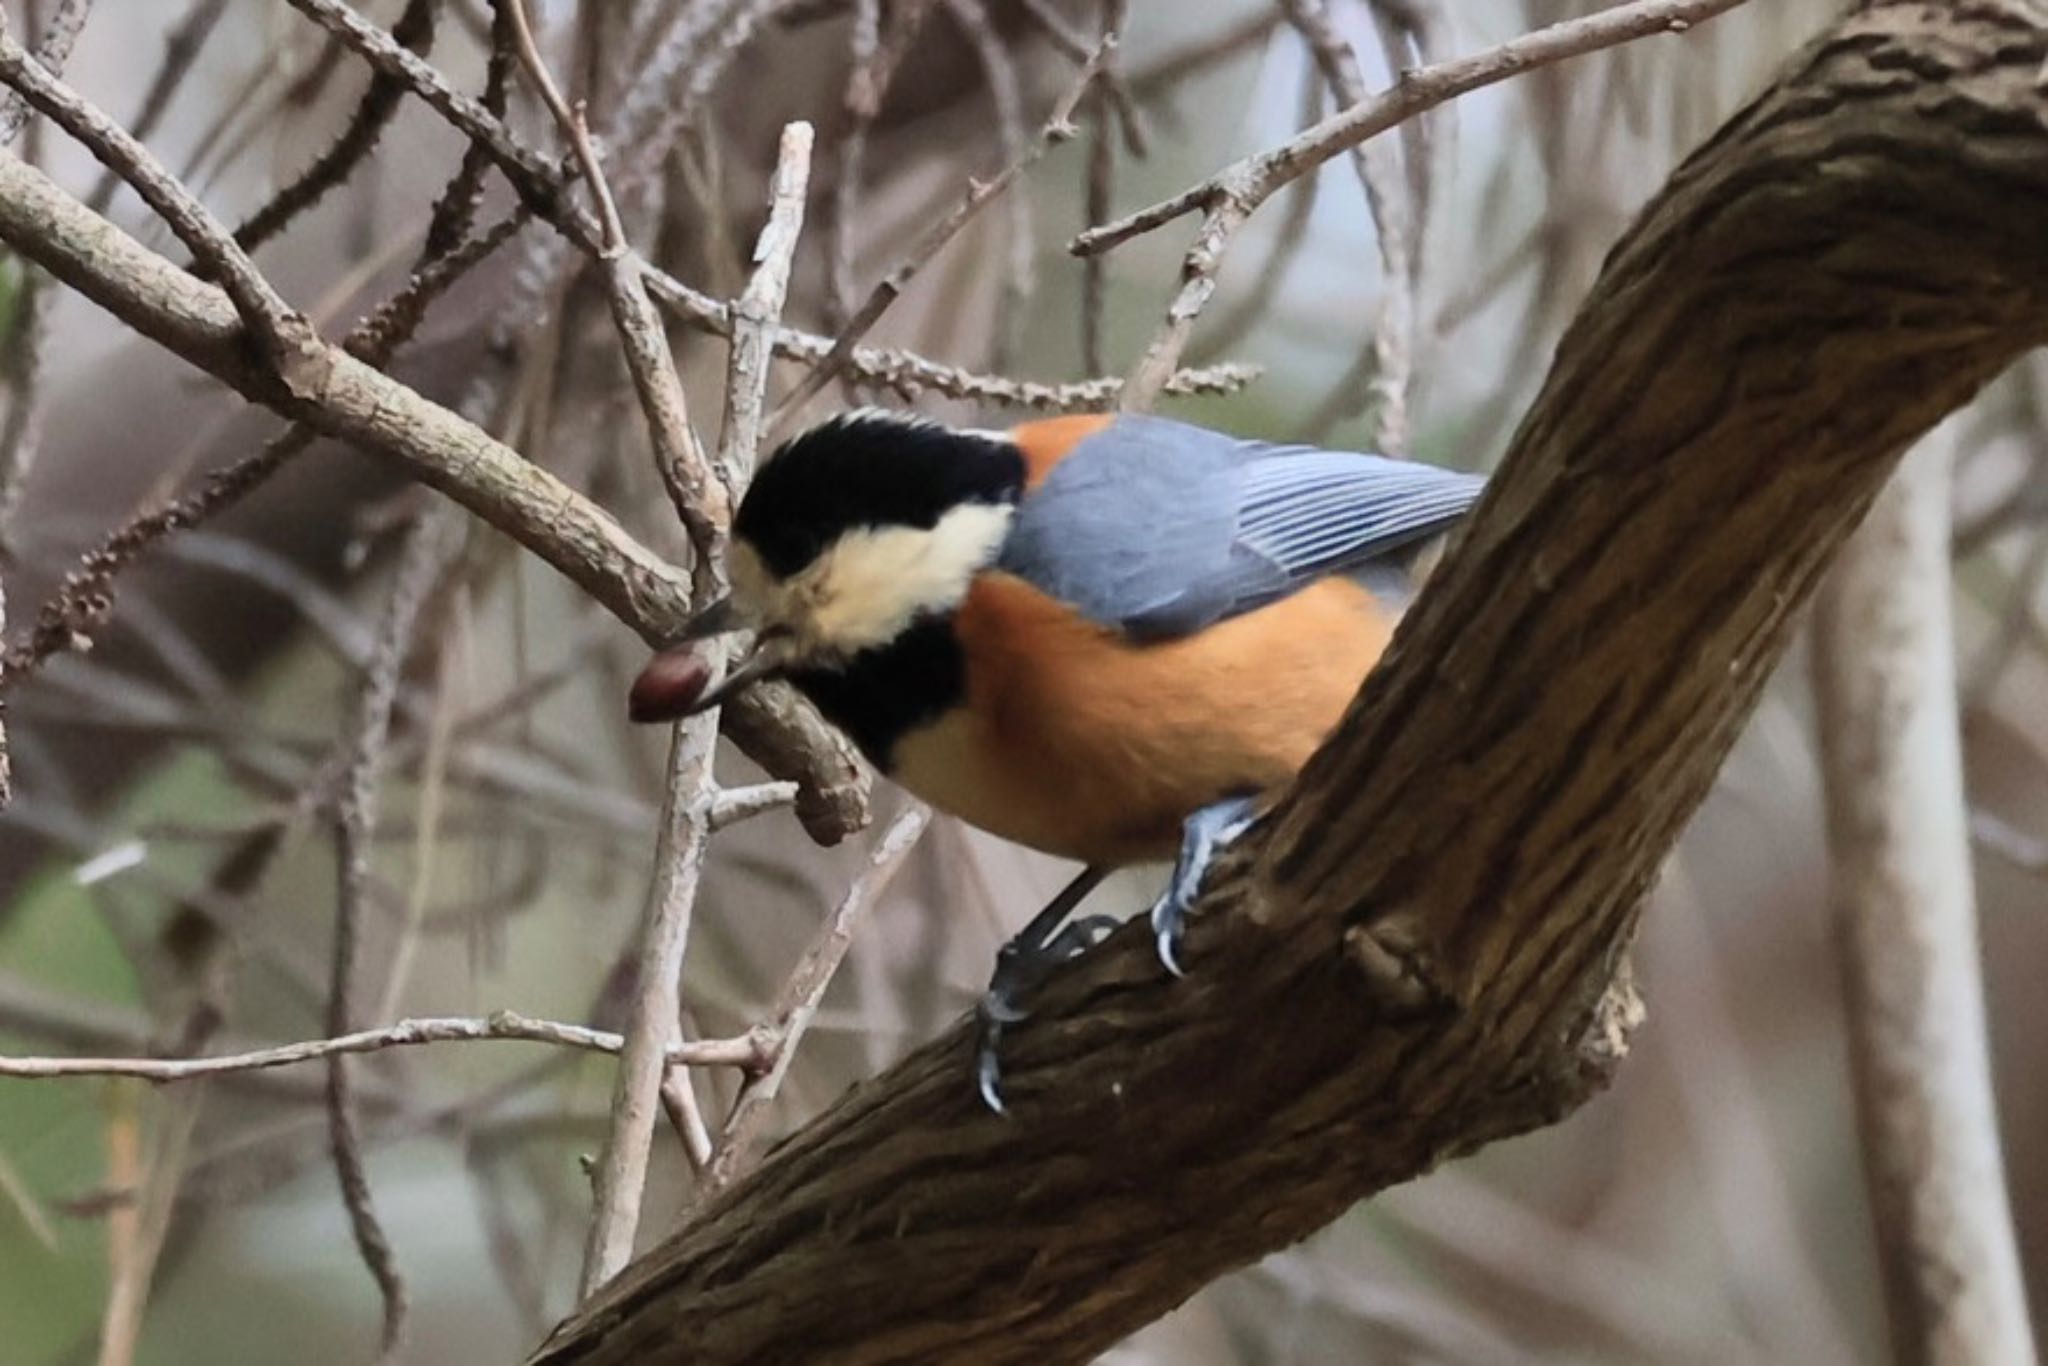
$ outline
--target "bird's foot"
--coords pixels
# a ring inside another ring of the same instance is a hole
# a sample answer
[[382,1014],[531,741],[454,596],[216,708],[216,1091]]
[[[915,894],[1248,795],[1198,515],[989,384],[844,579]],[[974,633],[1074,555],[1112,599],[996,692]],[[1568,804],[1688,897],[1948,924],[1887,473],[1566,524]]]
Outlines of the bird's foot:
[[1254,799],[1246,795],[1220,800],[1197,810],[1184,821],[1181,847],[1166,888],[1149,913],[1159,959],[1176,978],[1186,974],[1178,958],[1186,917],[1200,890],[1202,880],[1215,856],[1251,826],[1256,816]]
[[999,949],[989,985],[977,1008],[980,1024],[975,1063],[976,1089],[987,1108],[999,1114],[1005,1110],[1000,1091],[999,1043],[1004,1026],[1024,1019],[1027,1014],[1017,1002],[1021,993],[1040,982],[1054,967],[1095,945],[1118,924],[1111,916],[1088,916],[1067,924],[1068,915],[1106,878],[1108,869],[1089,866],[1071,882],[1015,936]]

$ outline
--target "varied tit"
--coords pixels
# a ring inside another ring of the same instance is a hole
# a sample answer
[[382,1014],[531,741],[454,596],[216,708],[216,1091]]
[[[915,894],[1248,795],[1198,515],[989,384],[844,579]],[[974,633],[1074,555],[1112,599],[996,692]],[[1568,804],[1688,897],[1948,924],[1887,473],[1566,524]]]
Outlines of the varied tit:
[[883,772],[934,806],[999,835],[1088,866],[1002,953],[983,1011],[980,1090],[997,1110],[994,1044],[1018,989],[1104,931],[1101,917],[1060,928],[1067,915],[1112,867],[1180,855],[1170,885],[1151,915],[1162,960],[1177,974],[1177,936],[1211,851],[1248,824],[1254,798],[1286,785],[1335,725],[1382,651],[1412,588],[1415,558],[1473,505],[1484,480],[1420,463],[1240,439],[1156,416],[1081,416],[1035,421],[1002,432],[955,429],[897,414],[865,410],[833,419],[785,443],[761,467],[733,519],[729,595],[691,623],[689,641],[734,628],[754,631],[753,651],[710,689],[686,642],[656,657],[634,688],[635,719],[662,720],[707,708],[759,678],[786,677]]

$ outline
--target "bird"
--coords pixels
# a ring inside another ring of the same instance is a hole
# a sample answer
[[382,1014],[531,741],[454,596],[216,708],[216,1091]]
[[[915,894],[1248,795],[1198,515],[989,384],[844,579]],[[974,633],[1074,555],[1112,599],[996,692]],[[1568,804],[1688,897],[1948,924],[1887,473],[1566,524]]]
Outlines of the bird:
[[[1334,728],[1382,651],[1437,547],[1481,495],[1483,477],[1383,455],[1250,440],[1169,418],[1134,413],[1055,416],[1000,429],[958,428],[904,412],[859,408],[785,440],[760,467],[733,515],[726,564],[730,586],[641,671],[628,704],[634,720],[659,722],[705,710],[764,678],[786,678],[884,774],[932,806],[1006,839],[1084,864],[1084,870],[999,952],[981,1014],[974,1083],[988,1108],[1003,1112],[998,1053],[1002,1028],[1025,1017],[1018,997],[1114,926],[1106,917],[1069,918],[1111,869],[1171,858],[1174,869],[1149,918],[1162,964],[1179,976],[1182,924],[1213,853],[1243,832]],[[715,685],[697,650],[708,637],[751,630],[752,645]]]

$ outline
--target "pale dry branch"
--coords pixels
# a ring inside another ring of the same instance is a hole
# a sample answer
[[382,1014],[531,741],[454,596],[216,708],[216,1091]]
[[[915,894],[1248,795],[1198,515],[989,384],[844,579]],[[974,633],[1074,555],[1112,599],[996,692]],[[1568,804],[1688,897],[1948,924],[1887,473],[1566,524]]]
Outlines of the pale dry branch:
[[[689,1077],[674,1075],[664,1052],[681,1030],[680,982],[691,918],[718,796],[712,795],[711,759],[718,719],[715,711],[675,728],[645,939],[607,1142],[595,1174],[596,1212],[586,1244],[580,1292],[587,1298],[617,1273],[631,1257],[651,1148],[656,1104],[669,1108],[688,1151],[696,1158],[708,1142]],[[800,225],[811,140],[809,125],[796,124],[785,130],[771,193],[770,218],[756,252],[758,267],[740,303],[728,379],[721,466],[724,478],[736,480],[753,459],[767,377],[766,331],[778,320]],[[717,561],[730,514],[726,503],[708,509],[697,501],[711,536],[702,546],[708,594],[720,585]],[[639,306],[653,311],[634,277]],[[631,325],[621,310],[615,314],[623,332]],[[615,310],[621,291],[613,285]]]
[[593,1176],[595,1211],[586,1239],[579,1293],[586,1300],[616,1275],[632,1257],[669,1050],[680,1021],[680,980],[707,843],[705,809],[698,795],[710,785],[717,718],[716,709],[673,726],[661,823],[624,1044],[614,1090],[606,1142]]
[[857,930],[930,824],[931,810],[920,803],[912,803],[879,838],[865,868],[853,882],[781,990],[769,1024],[767,1065],[743,1085],[708,1166],[704,1189],[708,1194],[729,1185],[748,1165],[771,1105],[788,1073],[801,1040],[811,1024]]
[[247,332],[285,387],[296,392],[318,386],[323,377],[324,348],[308,320],[281,297],[226,228],[132,135],[61,82],[13,39],[0,15],[0,81],[4,81],[128,183],[175,234],[208,273],[219,280]]
[[[690,615],[690,592],[685,577],[634,539],[589,500],[465,419],[335,347],[322,348],[326,377],[315,393],[292,392],[244,353],[240,320],[222,292],[181,272],[96,215],[18,158],[0,153],[0,237],[141,333],[255,400],[316,431],[397,461],[419,480],[447,494],[557,568],[652,645],[667,645]],[[866,778],[845,746],[785,689],[759,687],[729,707],[735,737],[771,774],[800,782],[799,814],[813,838],[830,844],[864,823]]]
[[947,214],[922,233],[905,257],[877,283],[803,382],[778,407],[769,423],[770,431],[779,430],[846,367],[859,342],[903,292],[910,282],[987,204],[1001,194],[1052,147],[1075,136],[1072,120],[1075,109],[1116,47],[1113,38],[1104,41],[1056,105],[1039,134],[1027,150],[986,181],[970,179],[966,193]]
[[[1408,446],[1408,394],[1413,374],[1422,202],[1413,192],[1413,177],[1404,174],[1403,153],[1386,140],[1370,139],[1351,149],[1351,158],[1371,213],[1381,256],[1381,300],[1369,346],[1372,359],[1371,393],[1376,399],[1374,448],[1395,455],[1405,454]],[[1278,0],[1289,21],[1301,35],[1340,108],[1356,107],[1368,98],[1356,52],[1335,32],[1326,0]],[[1350,402],[1341,385],[1337,401]]]
[[572,110],[558,89],[535,42],[525,0],[507,0],[522,63],[565,137],[597,208],[601,237],[600,263],[621,349],[652,439],[657,468],[673,509],[690,532],[698,558],[699,595],[709,597],[735,490],[716,472],[689,419],[687,400],[661,320],[646,289],[646,264],[628,243],[619,210],[581,109]]
[[[392,1049],[449,1043],[492,1042],[529,1042],[610,1055],[619,1054],[624,1040],[618,1033],[501,1010],[482,1017],[420,1017],[342,1035],[195,1058],[91,1056],[0,1056],[0,1078],[37,1080],[84,1077],[128,1077],[163,1085],[291,1066],[347,1054],[372,1054]],[[680,1067],[732,1067],[752,1071],[767,1065],[768,1037],[754,1033],[733,1038],[678,1043],[668,1050],[668,1061]]]
[[1548,26],[1481,53],[1402,73],[1392,89],[1332,116],[1276,148],[1244,158],[1176,196],[1074,237],[1069,249],[1082,257],[1105,251],[1193,212],[1204,215],[1181,265],[1181,283],[1162,322],[1118,398],[1119,408],[1141,412],[1153,406],[1179,362],[1197,321],[1217,287],[1217,274],[1237,232],[1255,211],[1279,189],[1337,155],[1448,100],[1531,69],[1658,33],[1678,32],[1737,5],[1744,0],[1637,0],[1597,14]]
[[1954,431],[1943,427],[1908,456],[1842,557],[1816,604],[1813,664],[1828,821],[1833,908],[1839,930],[1860,1138],[1895,1350],[1900,1359],[1926,1363],[2032,1362],[2035,1352],[2005,1180],[1991,1075],[1957,711],[1949,541]]
[[810,174],[813,132],[809,123],[795,122],[783,128],[771,183],[769,215],[754,248],[755,269],[732,308],[733,324],[726,389],[727,399],[718,452],[718,464],[736,484],[744,484],[757,458],[764,427],[764,410],[775,334],[778,329],[801,232]]
[[[229,0],[196,0],[187,14],[165,39],[163,57],[134,117],[127,123],[132,135],[147,143],[213,31]],[[114,171],[104,170],[85,201],[96,213],[105,210],[121,181]]]

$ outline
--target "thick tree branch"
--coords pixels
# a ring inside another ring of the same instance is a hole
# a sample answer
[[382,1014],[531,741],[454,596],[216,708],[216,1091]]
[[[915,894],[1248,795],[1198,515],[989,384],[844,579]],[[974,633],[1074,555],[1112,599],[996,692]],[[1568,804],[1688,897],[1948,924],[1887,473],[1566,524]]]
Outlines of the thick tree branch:
[[971,1031],[958,1028],[844,1098],[622,1276],[540,1352],[546,1363],[1087,1359],[1214,1277],[1309,1234],[1363,1197],[1485,1143],[1558,1119],[1595,1091],[1617,1058],[1630,1001],[1611,987],[1645,892],[1748,715],[1811,588],[1908,443],[2048,332],[2047,10],[2036,0],[1878,1],[1831,30],[1681,168],[1616,247],[1484,502],[1340,729],[1273,814],[1225,859],[1190,932],[1190,977],[1165,979],[1140,928],[1118,935],[1047,985],[1005,1053],[1011,1116],[979,1114],[968,1081]]

